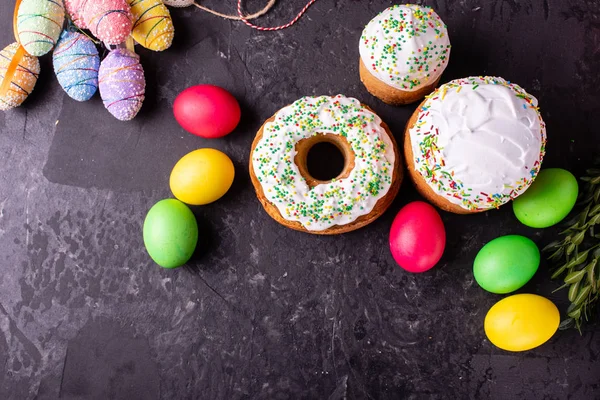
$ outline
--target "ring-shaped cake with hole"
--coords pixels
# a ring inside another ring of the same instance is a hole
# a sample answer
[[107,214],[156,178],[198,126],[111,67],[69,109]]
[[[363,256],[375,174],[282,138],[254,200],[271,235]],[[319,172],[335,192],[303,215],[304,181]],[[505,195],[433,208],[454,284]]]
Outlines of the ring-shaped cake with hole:
[[[250,156],[250,175],[258,197],[268,214],[282,225],[297,230],[317,234],[336,234],[348,232],[364,226],[378,218],[390,205],[397,193],[402,180],[401,161],[394,138],[386,124],[370,108],[353,98],[338,96],[304,97],[280,110],[263,124],[255,137]],[[344,168],[338,176],[328,181],[323,181],[313,177],[307,167],[308,153],[315,144],[328,142],[336,146],[344,156]]]

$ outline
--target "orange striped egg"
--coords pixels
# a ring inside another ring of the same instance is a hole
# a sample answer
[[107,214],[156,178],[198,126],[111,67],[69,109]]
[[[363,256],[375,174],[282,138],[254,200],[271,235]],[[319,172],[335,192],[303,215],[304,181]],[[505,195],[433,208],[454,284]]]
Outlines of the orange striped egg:
[[65,12],[62,0],[22,0],[18,8],[17,15],[17,32],[19,37],[19,41],[27,52],[33,56],[41,56],[51,51],[58,39],[63,27]]
[[132,36],[136,42],[148,49],[156,51],[162,51],[170,47],[172,43],[174,35],[174,26],[169,12],[162,0],[128,0],[133,17],[133,25]]
[[[38,78],[40,71],[40,65],[37,57],[32,56],[22,51],[22,55],[20,60],[15,59],[15,63],[18,62],[16,69],[10,78],[10,82],[4,92],[0,92],[0,110],[7,110],[21,105],[33,90]],[[7,71],[12,62],[15,57],[20,57],[16,54],[19,47],[19,43],[12,43],[0,51],[0,90],[4,85],[4,80],[7,79]]]

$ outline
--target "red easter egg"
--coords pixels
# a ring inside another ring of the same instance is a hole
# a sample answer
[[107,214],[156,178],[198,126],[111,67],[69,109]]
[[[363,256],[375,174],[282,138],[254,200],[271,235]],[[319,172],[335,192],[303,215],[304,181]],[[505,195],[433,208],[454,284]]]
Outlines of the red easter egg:
[[405,270],[416,273],[424,272],[434,267],[441,258],[445,248],[446,234],[442,219],[433,206],[421,201],[415,201],[403,207],[394,219],[390,232],[390,250],[395,261]]
[[240,122],[241,112],[239,104],[235,98],[227,91],[220,87],[212,85],[198,85],[187,88],[177,96],[173,105],[174,115],[179,124],[187,131],[193,134],[206,138],[216,138],[224,136],[232,132]]

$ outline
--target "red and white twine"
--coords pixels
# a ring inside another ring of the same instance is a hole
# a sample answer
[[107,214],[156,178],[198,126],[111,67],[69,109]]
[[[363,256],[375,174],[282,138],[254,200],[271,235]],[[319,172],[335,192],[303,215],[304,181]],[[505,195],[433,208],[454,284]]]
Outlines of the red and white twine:
[[[237,15],[230,15],[221,13],[194,2],[190,2],[182,1],[180,5],[179,5],[179,1],[171,0],[173,6],[182,6],[193,5],[202,10],[223,18],[242,21],[249,27],[262,31],[275,31],[285,29],[293,25],[305,14],[309,7],[318,0],[309,0],[296,17],[287,24],[274,27],[265,27],[256,25],[250,22],[250,20],[255,19],[269,12],[274,5],[276,0],[269,0],[269,1],[264,8],[255,13],[244,15],[242,11],[242,0],[238,0],[237,5]],[[171,3],[165,0],[165,2],[168,6]]]
[[252,23],[243,15],[242,10],[242,0],[238,0],[237,11],[240,18],[246,25],[252,28],[262,31],[275,31],[285,29],[293,25],[304,15],[311,5],[315,3],[318,0],[309,0],[309,1],[296,16],[296,17],[286,24],[274,27],[264,27],[256,25]]

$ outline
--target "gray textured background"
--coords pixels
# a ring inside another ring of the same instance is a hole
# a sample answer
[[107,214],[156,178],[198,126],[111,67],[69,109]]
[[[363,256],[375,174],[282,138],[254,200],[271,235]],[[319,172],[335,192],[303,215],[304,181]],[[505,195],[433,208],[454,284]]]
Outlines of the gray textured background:
[[[173,48],[161,55],[139,49],[148,80],[148,98],[136,121],[120,124],[105,111],[99,99],[80,105],[64,95],[53,75],[49,56],[42,58],[42,73],[34,93],[22,108],[0,114],[0,382],[0,399],[295,399],[306,398],[439,399],[600,399],[599,325],[590,325],[581,336],[574,330],[559,333],[544,346],[522,354],[506,353],[489,344],[482,329],[485,313],[500,297],[481,290],[473,280],[471,265],[476,252],[486,241],[503,234],[522,233],[544,246],[556,235],[558,229],[536,230],[519,225],[509,208],[469,217],[442,214],[448,234],[447,250],[439,266],[424,275],[411,275],[396,267],[388,251],[387,236],[392,218],[402,205],[418,197],[407,181],[390,210],[371,226],[339,237],[318,237],[287,230],[270,219],[257,202],[246,170],[250,143],[261,122],[281,107],[302,96],[340,93],[357,97],[377,111],[400,139],[403,127],[415,106],[392,108],[367,94],[357,78],[358,40],[363,26],[390,1],[319,0],[295,27],[278,33],[262,33],[193,9],[172,11],[177,31]],[[450,65],[442,80],[470,75],[495,74],[520,84],[537,97],[548,126],[549,144],[545,166],[565,167],[580,175],[599,150],[597,116],[600,109],[600,3],[596,0],[423,1],[434,7],[448,25],[453,46]],[[234,159],[237,175],[230,193],[213,205],[194,208],[201,230],[201,244],[191,266],[174,271],[162,270],[150,261],[143,248],[140,229],[146,212],[156,201],[169,196],[168,176],[174,163],[188,151],[206,146],[222,149]],[[182,89],[197,83],[214,83],[231,90],[243,105],[243,120],[236,132],[223,139],[207,141],[185,133],[171,115],[171,102]],[[566,292],[556,292],[544,263],[535,278],[521,291],[545,295],[565,309]],[[260,21],[272,25],[285,21],[303,5],[303,0],[281,0],[270,15]],[[0,46],[11,42],[12,0],[0,4]],[[205,1],[205,5],[226,9],[235,2]],[[252,0],[248,6],[256,10],[262,2]]]

